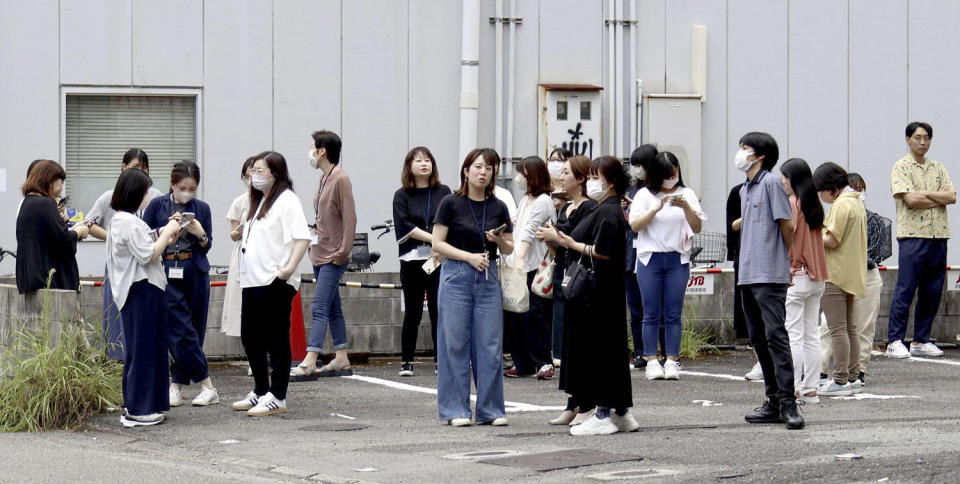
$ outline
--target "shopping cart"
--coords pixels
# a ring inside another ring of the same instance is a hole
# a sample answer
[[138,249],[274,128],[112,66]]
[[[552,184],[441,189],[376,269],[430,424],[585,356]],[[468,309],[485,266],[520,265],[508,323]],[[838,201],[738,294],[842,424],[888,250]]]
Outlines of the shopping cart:
[[712,232],[701,232],[694,235],[690,259],[695,267],[701,266],[714,267],[718,264],[726,261],[726,235],[722,233]]

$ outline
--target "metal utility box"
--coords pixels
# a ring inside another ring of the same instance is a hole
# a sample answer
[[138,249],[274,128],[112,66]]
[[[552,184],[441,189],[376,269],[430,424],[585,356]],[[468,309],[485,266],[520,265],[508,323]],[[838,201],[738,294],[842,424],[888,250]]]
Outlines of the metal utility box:
[[567,148],[575,155],[583,155],[592,158],[601,154],[602,118],[603,120],[601,87],[592,85],[548,84],[540,84],[539,89],[539,97],[538,154],[545,159],[554,148]]
[[701,96],[697,94],[690,95],[680,94],[652,94],[647,96],[644,123],[646,135],[645,142],[655,143],[660,151],[669,151],[675,154],[679,160],[685,185],[694,189],[698,195],[702,193],[702,161],[701,147],[702,143]]

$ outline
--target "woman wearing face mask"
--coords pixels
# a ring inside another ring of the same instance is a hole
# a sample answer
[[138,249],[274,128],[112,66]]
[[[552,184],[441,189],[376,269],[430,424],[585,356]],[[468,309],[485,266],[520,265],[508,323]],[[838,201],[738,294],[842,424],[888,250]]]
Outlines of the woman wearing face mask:
[[551,196],[553,199],[555,210],[559,211],[560,207],[571,200],[569,196],[563,188],[560,179],[565,161],[569,159],[573,156],[570,150],[561,147],[553,149],[547,159],[547,168],[551,182],[552,190]]
[[514,234],[516,251],[505,259],[507,265],[521,269],[527,274],[526,283],[529,294],[529,310],[525,313],[505,312],[506,330],[513,336],[509,339],[512,345],[510,349],[515,367],[504,372],[505,376],[516,377],[537,374],[538,379],[553,379],[554,369],[550,352],[550,324],[552,317],[552,302],[530,290],[537,270],[547,252],[546,244],[535,237],[536,229],[547,222],[556,224],[556,212],[550,196],[551,187],[547,166],[540,157],[526,157],[517,163],[514,186],[525,194],[520,200]]
[[[646,361],[643,357],[643,347],[642,332],[643,310],[642,297],[635,273],[637,253],[635,245],[636,233],[628,229],[626,239],[626,261],[625,270],[627,303],[630,314],[630,324],[635,360],[633,364],[634,368],[638,369],[646,367]],[[638,192],[642,189],[646,178],[646,168],[659,152],[653,144],[644,144],[634,150],[629,161],[631,185],[624,200],[625,217],[629,218],[630,205]],[[660,340],[663,341],[663,326],[660,330]]]
[[[143,220],[151,227],[162,227],[172,220],[186,225],[178,238],[166,247],[162,256],[167,282],[165,293],[165,305],[168,316],[166,328],[166,340],[172,360],[170,367],[172,382],[169,389],[169,403],[172,408],[183,404],[182,386],[194,382],[201,383],[201,390],[191,403],[195,406],[204,406],[219,403],[219,396],[210,379],[207,361],[202,349],[205,335],[210,290],[208,253],[212,243],[210,236],[212,225],[210,208],[206,203],[195,198],[200,176],[199,167],[193,161],[185,160],[175,164],[172,169],[170,191],[166,196],[153,199],[144,213]],[[195,214],[191,221],[183,217],[187,213]]]
[[794,386],[797,399],[807,403],[819,403],[817,391],[821,354],[818,324],[819,320],[820,300],[824,290],[824,282],[828,276],[824,252],[822,229],[824,214],[822,206],[813,185],[812,174],[806,162],[798,157],[787,161],[780,168],[781,178],[786,192],[789,196],[794,226],[793,242],[789,251],[792,284],[788,287],[785,305],[785,326],[789,336],[794,372]]
[[620,160],[605,155],[591,162],[586,194],[599,203],[596,209],[582,219],[569,235],[559,232],[550,224],[538,231],[543,240],[557,244],[568,251],[568,261],[575,257],[595,271],[595,285],[590,295],[584,299],[568,300],[564,308],[565,344],[568,348],[562,367],[566,381],[566,390],[581,408],[597,407],[596,413],[581,424],[571,427],[570,435],[597,435],[635,431],[639,426],[629,410],[632,404],[627,341],[624,325],[626,304],[624,279],[626,223],[619,201],[625,193],[628,181]]
[[[561,175],[561,185],[572,200],[559,211],[556,226],[559,231],[567,234],[571,233],[584,217],[596,208],[597,202],[586,196],[586,185],[589,175],[591,161],[588,157],[578,155],[566,160]],[[560,289],[564,272],[568,264],[567,250],[553,242],[547,246],[554,254],[555,265],[553,282],[554,292],[553,311],[552,352],[555,364],[564,361],[587,361],[591,356],[590,349],[577,345],[571,345],[576,349],[589,352],[583,355],[570,355],[571,328],[563,325],[565,299]],[[578,425],[593,415],[594,406],[585,405],[581,409],[573,396],[567,393],[567,405],[562,414],[548,423],[555,425]],[[559,377],[559,389],[566,391],[568,371],[561,370]],[[542,240],[550,235],[545,231],[538,228],[537,238]]]
[[242,300],[239,279],[240,240],[242,236],[242,226],[249,209],[250,170],[255,160],[251,156],[242,164],[241,178],[246,190],[233,201],[228,211],[226,218],[230,225],[230,239],[236,242],[231,254],[228,275],[223,298],[223,307],[221,317],[221,331],[229,336],[240,337],[241,316],[240,311]]
[[239,268],[242,289],[241,338],[252,372],[255,384],[254,389],[244,399],[234,402],[231,406],[234,410],[246,411],[248,416],[266,416],[287,411],[286,398],[291,360],[290,337],[290,317],[293,299],[300,285],[300,276],[296,270],[308,247],[311,237],[299,198],[295,195],[285,159],[281,154],[270,151],[255,156],[256,160],[251,170],[250,209],[244,221]]
[[[684,186],[680,179],[679,164],[674,154],[662,151],[647,167],[645,187],[638,192],[631,208],[630,225],[637,234],[636,242],[637,258],[636,273],[643,300],[643,349],[646,366],[646,377],[651,380],[667,379],[679,380],[678,358],[682,333],[682,314],[684,293],[689,277],[689,264],[693,235],[699,231],[706,217],[693,190]],[[661,318],[664,322],[665,363],[662,367],[657,359],[657,341]]]
[[47,287],[47,281],[50,276],[50,288],[79,291],[79,276],[76,258],[77,241],[87,237],[88,227],[80,223],[69,229],[59,214],[56,201],[61,193],[66,174],[59,164],[50,160],[41,160],[31,169],[25,182],[21,188],[24,198],[16,223],[16,234],[18,253],[16,260],[16,281],[19,294],[24,294]]
[[179,238],[180,224],[174,219],[169,220],[160,230],[154,231],[134,213],[144,210],[150,200],[148,194],[152,183],[148,175],[140,170],[126,170],[118,179],[109,206],[114,212],[106,238],[107,272],[112,284],[108,295],[121,312],[126,345],[122,383],[125,410],[119,419],[125,427],[148,426],[162,422],[169,407],[167,387],[168,361],[165,328],[168,317],[164,290],[167,284],[161,257],[167,246]]
[[404,316],[401,333],[401,347],[402,355],[399,376],[414,376],[413,363],[420,323],[422,318],[424,295],[427,299],[434,353],[434,361],[436,365],[436,351],[438,315],[437,296],[440,271],[427,274],[423,267],[432,254],[432,229],[440,201],[452,192],[448,187],[440,183],[435,160],[429,149],[419,146],[410,150],[405,158],[401,177],[402,187],[395,192],[393,203],[393,218],[400,256],[400,272],[404,298]]
[[866,293],[867,255],[866,212],[859,193],[849,187],[846,171],[835,163],[827,162],[817,167],[812,180],[823,202],[832,204],[826,218],[823,234],[827,269],[829,274],[820,304],[827,321],[835,365],[832,378],[819,387],[818,394],[825,396],[839,396],[862,392],[863,384],[857,379],[859,372],[859,338],[856,319],[853,314],[854,301],[856,297],[864,297]]

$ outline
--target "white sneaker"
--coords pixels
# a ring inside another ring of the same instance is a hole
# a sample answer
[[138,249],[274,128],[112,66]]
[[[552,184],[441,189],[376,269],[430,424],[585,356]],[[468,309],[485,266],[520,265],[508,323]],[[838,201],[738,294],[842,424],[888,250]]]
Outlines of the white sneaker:
[[620,432],[632,432],[638,430],[640,426],[630,411],[628,411],[624,416],[620,416],[615,413],[610,414],[610,418]]
[[284,400],[277,400],[271,392],[267,392],[266,394],[258,399],[257,405],[247,411],[247,415],[250,416],[261,417],[286,412],[287,408]]
[[553,365],[557,368],[561,367],[561,360],[558,358],[553,358],[552,361]]
[[824,396],[847,396],[852,394],[851,386],[849,382],[842,385],[833,380],[831,380],[817,389],[817,394]]
[[217,390],[214,388],[201,385],[201,392],[192,401],[192,406],[206,406],[219,403],[219,396]]
[[802,388],[798,393],[798,401],[810,404],[814,404],[821,403],[817,392],[817,388]]
[[905,346],[902,341],[896,339],[896,341],[889,343],[886,349],[886,356],[889,357],[899,359],[904,359],[910,357],[910,353]]
[[131,415],[125,412],[120,417],[121,422],[124,427],[129,428],[140,426],[150,426],[158,424],[165,420],[165,415],[162,413],[157,413],[145,415]]
[[910,355],[917,356],[938,357],[944,355],[943,351],[934,344],[929,342],[925,343],[919,343],[913,342],[910,347]]
[[595,408],[585,412],[581,413],[577,413],[573,420],[569,424],[570,427],[579,425],[588,420],[595,414],[596,410]]
[[747,380],[752,381],[759,380],[763,380],[763,376],[762,369],[759,362],[757,362],[748,373],[743,377]]
[[852,380],[846,384],[850,386],[851,394],[858,394],[862,392],[864,388],[863,383],[859,380]]
[[506,426],[508,425],[508,421],[506,417],[499,417],[490,422],[490,425],[495,426]]
[[176,384],[171,384],[169,388],[169,407],[177,407],[183,404],[183,400],[182,391],[180,387]]
[[448,421],[446,423],[451,426],[456,427],[465,427],[471,425],[471,420],[468,418],[463,417],[459,418],[455,418]]
[[618,426],[613,423],[611,418],[599,419],[594,415],[581,424],[570,428],[570,434],[575,436],[598,435],[610,435],[619,432]]
[[237,401],[232,403],[231,408],[234,410],[242,411],[246,411],[251,409],[257,405],[259,397],[256,393],[251,391],[244,399]]
[[661,365],[658,360],[654,359],[648,361],[645,370],[645,375],[648,380],[657,380],[664,379],[665,376],[664,369]]
[[663,378],[666,380],[679,380],[680,373],[680,366],[677,361],[671,360],[668,359],[665,363],[663,370]]

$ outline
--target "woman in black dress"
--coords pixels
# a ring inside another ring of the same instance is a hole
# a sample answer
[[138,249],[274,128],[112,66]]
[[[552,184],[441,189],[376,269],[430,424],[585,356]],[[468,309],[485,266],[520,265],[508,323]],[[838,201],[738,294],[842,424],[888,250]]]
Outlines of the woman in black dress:
[[562,364],[562,371],[565,375],[565,390],[572,396],[581,409],[596,406],[598,412],[581,424],[571,427],[570,435],[598,435],[633,431],[640,427],[629,411],[632,402],[626,330],[624,265],[626,256],[624,243],[627,227],[620,203],[628,182],[620,161],[614,157],[604,156],[592,161],[586,186],[588,196],[598,202],[596,209],[582,219],[568,235],[548,227],[539,232],[545,241],[556,243],[568,251],[568,263],[583,255],[582,263],[589,266],[591,262],[596,273],[593,295],[585,300],[567,300],[564,307],[564,343],[567,348]]

